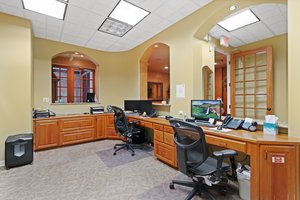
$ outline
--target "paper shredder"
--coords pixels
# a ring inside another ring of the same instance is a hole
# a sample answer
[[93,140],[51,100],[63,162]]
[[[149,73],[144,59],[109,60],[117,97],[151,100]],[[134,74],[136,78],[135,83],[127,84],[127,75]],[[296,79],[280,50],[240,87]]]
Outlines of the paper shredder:
[[12,167],[14,167],[23,165],[28,164],[33,162],[33,138],[32,140],[33,135],[31,133],[27,133],[25,134],[21,134],[9,136],[8,137],[5,142],[5,167],[8,169]]

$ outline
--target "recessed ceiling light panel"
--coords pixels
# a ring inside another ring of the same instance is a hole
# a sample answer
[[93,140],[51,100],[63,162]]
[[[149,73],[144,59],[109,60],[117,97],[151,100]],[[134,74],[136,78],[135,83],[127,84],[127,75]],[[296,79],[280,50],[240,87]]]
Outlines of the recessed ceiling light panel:
[[67,6],[67,0],[58,1],[56,0],[22,0],[23,2],[24,9],[25,9],[37,12],[43,14],[60,19],[64,19],[65,13]]
[[130,3],[123,0],[121,0],[109,16],[109,17],[126,23],[130,25],[134,26],[138,23],[149,14],[150,14],[150,12],[145,10]]
[[98,30],[102,32],[108,33],[116,36],[121,37],[127,33],[133,26],[119,21],[114,19],[108,18],[107,18],[99,28]]
[[218,23],[219,27],[220,26],[229,32],[240,28],[256,22],[260,21],[249,8],[247,10],[228,18]]

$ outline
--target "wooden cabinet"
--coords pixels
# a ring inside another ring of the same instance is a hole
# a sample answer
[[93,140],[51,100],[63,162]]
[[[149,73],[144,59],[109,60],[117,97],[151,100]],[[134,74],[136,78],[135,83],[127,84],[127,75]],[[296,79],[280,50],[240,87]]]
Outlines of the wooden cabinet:
[[101,138],[105,138],[105,116],[97,116],[96,119],[96,134],[95,138],[99,139]]
[[296,166],[299,166],[299,156],[300,155],[296,156],[296,146],[280,146],[262,145],[260,148],[260,185],[260,199],[264,200],[275,199],[280,199],[293,200],[298,199],[299,191],[298,190],[296,182],[298,181],[299,177],[295,176],[298,174],[299,176],[299,169],[296,169]]
[[65,118],[60,120],[60,145],[64,145],[78,143],[93,140],[95,131],[95,118],[93,117],[76,117],[72,118]]
[[172,127],[158,124],[153,124],[154,134],[154,154],[157,158],[166,163],[174,167],[177,167],[176,148],[174,144],[173,135],[173,131]]
[[117,133],[115,129],[114,120],[114,116],[112,115],[108,115],[110,116],[105,116],[105,137],[108,138],[115,139],[119,139],[120,137]]
[[34,124],[34,146],[35,150],[44,149],[58,146],[59,145],[58,126],[58,120],[43,120],[39,121],[35,121]]

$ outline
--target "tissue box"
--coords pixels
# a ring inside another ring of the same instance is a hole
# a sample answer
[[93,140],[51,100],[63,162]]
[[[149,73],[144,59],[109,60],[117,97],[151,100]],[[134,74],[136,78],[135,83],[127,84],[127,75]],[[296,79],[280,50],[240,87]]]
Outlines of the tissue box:
[[263,132],[266,134],[271,134],[275,135],[278,134],[278,124],[276,123],[270,123],[264,122],[263,125]]

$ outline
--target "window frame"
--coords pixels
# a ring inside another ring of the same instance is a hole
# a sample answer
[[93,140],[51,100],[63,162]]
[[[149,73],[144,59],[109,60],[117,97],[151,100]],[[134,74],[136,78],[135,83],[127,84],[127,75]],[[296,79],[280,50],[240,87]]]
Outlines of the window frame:
[[[88,79],[91,80],[92,80],[92,88],[90,86],[88,90],[92,89],[92,91],[92,92],[96,94],[96,88],[95,90],[96,82],[96,69],[92,67],[87,66],[85,67],[77,66],[73,66],[61,64],[52,64],[51,71],[51,84],[52,90],[51,88],[52,94],[52,103],[67,103],[65,104],[72,103],[80,103],[78,104],[84,103],[88,103],[84,101],[84,94],[82,94],[78,97],[81,98],[80,102],[75,102],[75,90],[74,92],[75,86],[75,70],[80,70],[80,75],[83,70],[89,70],[93,72],[92,79]],[[55,88],[55,86],[53,82],[53,80],[57,78],[53,78],[54,73],[53,72],[53,68],[67,68],[67,102],[56,102],[58,97],[57,94],[55,97],[54,93],[56,89],[57,91],[57,84]],[[80,89],[84,89],[83,88],[82,84],[80,88]],[[83,80],[82,77],[80,79],[76,79],[78,80]],[[84,82],[81,81],[81,84]]]

